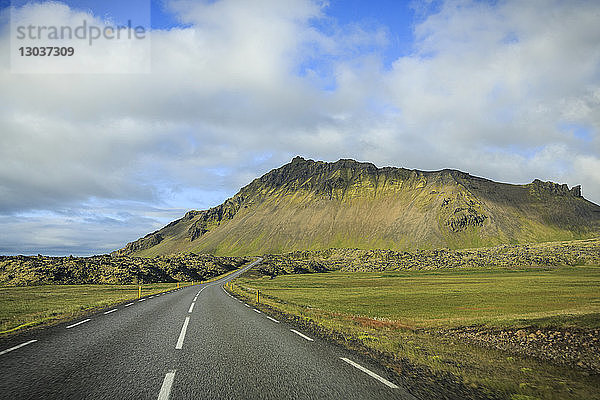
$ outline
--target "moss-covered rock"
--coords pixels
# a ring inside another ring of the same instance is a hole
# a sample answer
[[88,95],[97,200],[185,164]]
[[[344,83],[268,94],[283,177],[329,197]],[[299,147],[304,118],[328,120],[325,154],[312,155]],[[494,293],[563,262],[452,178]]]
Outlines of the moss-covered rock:
[[102,255],[89,257],[0,256],[0,284],[15,285],[64,284],[119,284],[194,281],[205,280],[238,268],[250,260],[246,258],[232,257],[217,257],[209,255],[197,255],[189,253],[149,258],[139,258],[135,257]]
[[427,270],[453,268],[499,268],[546,267],[589,265],[600,265],[600,238],[586,240],[523,245],[503,245],[495,247],[457,250],[441,249],[398,252],[386,250],[334,249],[313,252],[305,251],[288,253],[284,255],[266,255],[262,264],[258,267],[258,271],[265,275],[272,276],[295,273],[325,272],[334,270],[353,271],[370,271]]

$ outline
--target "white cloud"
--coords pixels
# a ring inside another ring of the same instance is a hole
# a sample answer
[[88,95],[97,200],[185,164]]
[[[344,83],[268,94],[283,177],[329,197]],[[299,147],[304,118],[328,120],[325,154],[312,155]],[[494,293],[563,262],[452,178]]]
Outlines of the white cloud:
[[[430,16],[416,28],[418,40],[414,55],[397,59],[388,78],[391,100],[402,112],[397,127],[399,133],[418,131],[436,144],[428,143],[429,163],[436,167],[452,166],[504,181],[507,177],[522,182],[535,178],[568,180],[572,184],[580,183],[577,178],[585,173],[573,160],[580,155],[599,154],[598,140],[600,125],[597,94],[600,87],[600,30],[597,19],[600,9],[597,2],[529,2],[507,1],[494,4],[466,1],[447,1],[437,14]],[[588,127],[593,136],[592,143],[564,135],[559,126],[567,121]],[[600,192],[593,187],[588,192],[596,201],[600,200]]]
[[597,199],[600,198],[600,156],[595,156],[591,155],[587,156],[583,155],[579,155],[573,158],[573,172],[578,175],[575,176],[583,186],[583,196],[598,203]]

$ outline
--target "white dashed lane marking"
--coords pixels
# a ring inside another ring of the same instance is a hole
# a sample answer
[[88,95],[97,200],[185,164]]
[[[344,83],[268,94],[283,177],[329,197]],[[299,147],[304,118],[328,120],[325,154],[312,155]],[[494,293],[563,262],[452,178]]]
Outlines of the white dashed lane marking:
[[170,394],[171,388],[173,384],[176,371],[177,370],[170,370],[166,375],[164,379],[158,396],[158,400],[168,400]]
[[190,319],[190,317],[186,317],[186,318],[182,327],[182,329],[180,335],[176,344],[175,349],[182,349],[187,329]]

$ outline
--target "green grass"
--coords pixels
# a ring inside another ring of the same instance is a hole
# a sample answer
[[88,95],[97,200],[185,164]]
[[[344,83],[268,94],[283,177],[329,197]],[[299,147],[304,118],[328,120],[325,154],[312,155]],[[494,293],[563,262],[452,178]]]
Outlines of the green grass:
[[[50,324],[74,318],[96,309],[101,309],[128,300],[138,298],[138,285],[43,285],[22,287],[10,286],[0,286],[0,335],[6,335],[21,329],[42,324]],[[177,283],[142,284],[142,295],[148,295],[172,289],[177,287]]]
[[[469,270],[419,271],[390,273],[360,272],[352,273],[338,271],[324,274],[284,275],[273,279],[245,280],[246,285],[259,289],[265,294],[292,303],[345,314],[389,319],[417,328],[453,327],[469,325],[507,326],[530,324],[533,320],[539,325],[562,325],[570,323],[570,319],[564,316],[578,316],[600,313],[600,267],[566,267],[553,269],[489,270]],[[579,322],[587,327],[600,328],[600,319],[583,319]]]
[[[301,320],[318,325],[325,331],[341,333],[344,338],[356,339],[364,346],[386,354],[400,365],[404,359],[416,366],[423,366],[439,376],[450,373],[467,386],[482,388],[507,398],[558,399],[600,399],[600,378],[582,371],[523,356],[509,354],[498,350],[476,346],[451,337],[428,333],[426,329],[447,328],[474,325],[494,327],[540,326],[598,328],[600,324],[600,267],[585,266],[548,269],[531,268],[518,270],[499,269],[479,270],[462,270],[349,273],[340,271],[321,274],[285,275],[271,279],[248,275],[238,279],[232,289],[253,304],[256,288],[262,292],[261,303],[288,314],[299,316]],[[352,347],[352,341],[345,342]]]

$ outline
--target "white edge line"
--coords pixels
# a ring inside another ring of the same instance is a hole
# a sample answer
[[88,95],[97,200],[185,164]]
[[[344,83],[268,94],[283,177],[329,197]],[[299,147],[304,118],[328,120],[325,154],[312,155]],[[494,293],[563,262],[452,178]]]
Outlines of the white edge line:
[[269,316],[267,316],[268,319],[276,323],[279,323],[279,321]]
[[174,381],[176,370],[171,370],[166,374],[158,396],[158,400],[168,400],[170,393],[172,385]]
[[128,303],[130,304],[126,304],[125,307],[128,307],[134,304],[135,303]]
[[118,309],[114,309],[104,312],[105,315],[108,314],[112,313],[116,311],[118,311]]
[[77,326],[90,321],[91,319],[90,320],[89,318],[84,320],[68,326],[65,328],[67,329]]
[[289,329],[293,332],[300,336],[308,341],[314,341],[313,339],[293,329]]
[[0,351],[0,355],[3,355],[10,352],[18,349],[22,347],[26,346],[35,342],[37,342],[38,341],[34,339],[10,348],[2,351]]
[[182,348],[186,333],[188,324],[189,324],[190,319],[189,315],[185,320],[179,337],[177,343],[175,347],[175,349],[182,349]]
[[192,302],[188,311],[188,313],[192,313],[194,306],[195,306],[195,302]]
[[396,385],[384,378],[364,367],[360,365],[353,361],[343,357],[341,357],[341,361],[342,360],[372,377],[380,381],[380,382],[393,389],[397,389],[399,387]]

